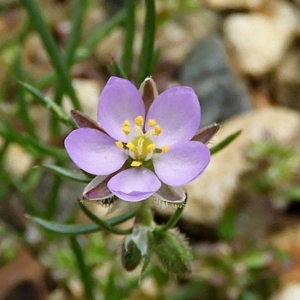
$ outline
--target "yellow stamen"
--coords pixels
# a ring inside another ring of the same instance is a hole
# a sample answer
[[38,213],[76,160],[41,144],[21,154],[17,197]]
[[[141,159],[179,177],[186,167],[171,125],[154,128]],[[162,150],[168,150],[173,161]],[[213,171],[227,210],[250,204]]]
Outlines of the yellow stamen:
[[122,125],[124,128],[125,126],[128,127],[130,126],[130,124],[129,120],[125,120]]
[[155,125],[154,132],[155,135],[159,135],[162,131],[162,127],[161,129],[160,125]]
[[154,119],[150,119],[148,122],[148,126],[150,127],[154,127],[156,125],[156,121]]
[[153,142],[153,144],[148,145],[146,149],[148,153],[149,151],[149,153],[152,152],[156,147],[156,146]]
[[166,145],[161,148],[162,153],[164,153],[168,152],[169,148],[170,147]]
[[122,129],[125,134],[127,135],[131,133],[131,131],[129,127],[130,126],[126,126],[124,125]]
[[143,162],[137,161],[132,161],[131,166],[134,167],[138,167],[143,164],[141,163]]
[[115,143],[118,148],[123,149],[123,143],[120,141],[116,141]]
[[143,126],[144,124],[144,120],[142,116],[137,116],[135,119],[135,124],[139,126]]
[[132,143],[130,142],[126,144],[126,147],[132,151],[136,150],[135,149],[135,145]]

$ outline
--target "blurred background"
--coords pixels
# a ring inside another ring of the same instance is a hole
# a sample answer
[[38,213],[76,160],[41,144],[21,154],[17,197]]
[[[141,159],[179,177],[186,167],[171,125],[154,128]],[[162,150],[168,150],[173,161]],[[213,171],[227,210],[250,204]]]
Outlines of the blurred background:
[[[79,237],[86,260],[92,271],[97,299],[232,300],[291,300],[300,299],[300,31],[300,2],[295,0],[156,0],[155,52],[151,74],[160,92],[173,85],[179,84],[192,87],[198,95],[202,110],[202,127],[216,122],[221,124],[221,129],[208,145],[213,146],[238,130],[243,131],[230,145],[212,157],[212,161],[203,175],[185,187],[189,199],[177,227],[186,235],[194,253],[193,272],[189,278],[176,278],[167,274],[155,263],[151,264],[143,278],[139,281],[139,272],[128,273],[122,270],[119,257],[122,238],[100,232]],[[0,269],[0,300],[87,299],[69,242],[63,235],[50,233],[35,225],[25,216],[29,215],[64,223],[86,223],[86,219],[79,211],[77,201],[85,184],[64,180],[40,165],[52,163],[74,169],[63,148],[63,141],[70,128],[59,122],[47,105],[42,105],[36,92],[30,93],[19,82],[27,82],[67,112],[78,103],[82,111],[96,120],[96,109],[99,95],[108,78],[114,73],[113,61],[122,62],[125,39],[125,0],[92,0],[82,1],[62,0],[1,0],[0,5]],[[136,1],[135,36],[133,47],[133,67],[128,75],[131,80],[139,74],[138,63],[144,28],[145,8],[144,1]],[[173,208],[155,205],[155,218],[158,223],[166,221]],[[39,22],[40,15],[55,43],[54,50]],[[104,216],[107,208],[92,204],[90,208],[100,216]],[[32,9],[31,3],[37,4],[42,16]],[[62,53],[58,60],[55,53]]]

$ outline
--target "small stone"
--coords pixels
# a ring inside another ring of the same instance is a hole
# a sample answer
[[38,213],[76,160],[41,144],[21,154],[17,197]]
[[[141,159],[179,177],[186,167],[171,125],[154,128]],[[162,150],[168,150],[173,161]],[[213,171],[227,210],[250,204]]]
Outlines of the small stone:
[[257,9],[263,6],[266,1],[267,0],[206,0],[205,3],[208,6],[212,9],[219,10],[239,9],[247,9],[252,10]]
[[230,15],[226,20],[224,24],[224,34],[229,43],[232,47],[233,52],[236,57],[237,63],[243,73],[255,76],[261,76],[275,68],[282,58],[296,33],[298,22],[298,17],[293,6],[287,2],[275,1],[268,6],[268,11],[245,14],[240,13]]
[[216,31],[220,24],[220,17],[215,13],[203,8],[199,12],[182,14],[175,18],[171,18],[169,21],[158,27],[157,36],[157,44],[161,51],[161,61],[165,61],[173,63],[177,65],[187,56],[190,50],[197,41],[207,35]]
[[299,47],[296,47],[290,51],[286,56],[282,62],[277,69],[275,75],[275,82],[274,87],[275,91],[276,103],[283,106],[300,110],[300,66]]
[[29,153],[24,150],[24,148],[17,144],[11,143],[13,144],[10,144],[6,152],[4,162],[4,166],[7,171],[11,176],[16,178],[20,178],[29,171],[33,164],[34,159]]
[[221,38],[217,36],[213,35],[202,38],[186,59],[181,68],[179,74],[179,80],[182,85],[186,85],[192,87],[196,93],[200,101],[202,112],[201,126],[206,126],[216,122],[220,122],[230,117],[250,110],[251,108],[251,101],[246,89],[242,82],[232,71],[228,62],[225,46]]
[[288,285],[287,285],[281,289],[281,291],[277,294],[270,298],[272,299],[269,300],[293,300],[300,299],[300,283],[292,283]]
[[228,146],[224,149],[212,156],[211,161],[207,168],[201,176],[185,187],[188,196],[188,200],[183,215],[184,219],[192,223],[201,224],[207,224],[217,222],[222,215],[224,208],[229,204],[238,188],[240,175],[248,169],[247,163],[245,157],[245,152],[250,144],[256,141],[262,140],[267,133],[277,141],[292,146],[299,140],[300,116],[297,112],[279,107],[268,107],[263,109],[246,114],[234,117],[223,124],[218,134],[213,139],[213,144],[216,144],[238,130],[242,130],[241,135]]

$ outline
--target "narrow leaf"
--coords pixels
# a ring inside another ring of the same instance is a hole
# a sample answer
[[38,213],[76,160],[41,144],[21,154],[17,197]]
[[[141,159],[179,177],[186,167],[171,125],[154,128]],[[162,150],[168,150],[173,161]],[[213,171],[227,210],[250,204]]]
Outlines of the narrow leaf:
[[84,13],[87,6],[87,1],[77,0],[75,0],[75,5],[74,16],[72,20],[71,32],[67,41],[65,59],[65,64],[67,68],[71,67],[73,62],[74,56],[78,43],[80,39],[80,35],[81,29],[83,22]]
[[22,5],[24,6],[27,12],[30,19],[39,35],[48,54],[54,68],[57,77],[64,87],[65,91],[70,98],[75,109],[80,109],[80,104],[77,97],[72,85],[71,80],[66,67],[63,61],[62,56],[47,25],[38,5],[35,0],[21,0]]
[[[49,231],[62,234],[71,234],[69,235],[83,234],[90,233],[102,230],[102,229],[99,225],[94,223],[90,224],[62,224],[36,217],[32,217],[28,216],[29,219],[31,220],[36,224]],[[134,211],[127,212],[122,215],[109,219],[104,222],[110,226],[114,226],[122,223],[132,218],[136,213],[135,209]]]
[[112,65],[112,66],[114,74],[115,75],[122,78],[128,78],[127,73],[125,73],[125,72],[120,64],[118,64],[113,58]]
[[135,30],[135,20],[136,0],[127,0],[125,1],[126,9],[126,18],[125,27],[126,31],[124,41],[122,64],[122,68],[126,77],[123,78],[127,78],[130,77],[132,64],[133,54],[133,49]]
[[156,21],[155,0],[145,0],[146,8],[146,14],[144,26],[143,41],[142,48],[140,53],[139,62],[139,70],[137,78],[137,85],[139,86],[145,78],[151,75],[153,59],[154,47],[155,37]]
[[214,154],[218,152],[227,146],[241,134],[242,130],[240,130],[230,135],[226,138],[224,139],[219,143],[210,149],[211,154]]
[[75,62],[78,62],[88,57],[99,43],[114,29],[119,26],[124,22],[126,15],[125,10],[121,10],[121,11],[115,14],[111,19],[101,26],[98,27],[97,30],[89,35],[87,40],[84,42],[82,47],[78,48],[75,54]]
[[84,204],[80,203],[80,206],[82,210],[86,215],[89,218],[95,223],[98,224],[99,227],[108,231],[115,234],[124,235],[130,234],[132,230],[131,228],[129,229],[124,230],[116,228],[108,224],[107,223],[107,222],[100,219],[89,210]]
[[78,269],[80,272],[81,279],[84,285],[85,289],[85,299],[88,300],[96,300],[95,293],[94,295],[95,284],[93,284],[93,279],[91,274],[92,274],[90,267],[86,264],[85,256],[83,252],[80,244],[78,241],[77,237],[71,235],[70,240],[70,245],[75,257],[77,263]]
[[23,82],[18,82],[44,106],[48,109],[56,116],[60,119],[59,120],[68,126],[71,126],[72,128],[76,127],[74,122],[70,116],[65,112],[64,112],[60,106],[59,106],[49,98],[45,96],[38,90],[32,86],[28,84]]
[[41,166],[49,170],[55,174],[59,176],[63,177],[70,180],[85,183],[87,183],[91,181],[91,178],[90,178],[84,174],[76,171],[71,171],[62,167],[54,165],[44,164]]

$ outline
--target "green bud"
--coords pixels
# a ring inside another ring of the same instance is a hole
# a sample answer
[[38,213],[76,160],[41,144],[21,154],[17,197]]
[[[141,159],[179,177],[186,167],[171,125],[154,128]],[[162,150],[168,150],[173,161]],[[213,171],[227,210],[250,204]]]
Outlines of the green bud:
[[184,277],[188,275],[191,271],[191,267],[192,255],[189,247],[187,242],[185,238],[177,229],[173,228],[166,232],[154,231],[153,233],[152,250],[157,256],[161,263],[166,269],[166,270],[179,276]]
[[127,271],[131,271],[135,269],[140,263],[142,259],[149,255],[149,239],[151,235],[152,228],[147,226],[141,225],[135,225],[130,236],[129,234],[125,239],[122,248],[122,254],[121,258],[123,266]]
[[134,241],[130,240],[128,242],[125,240],[122,246],[122,251],[121,258],[122,264],[125,270],[129,271],[133,271],[140,263],[142,259],[142,256],[140,251]]

